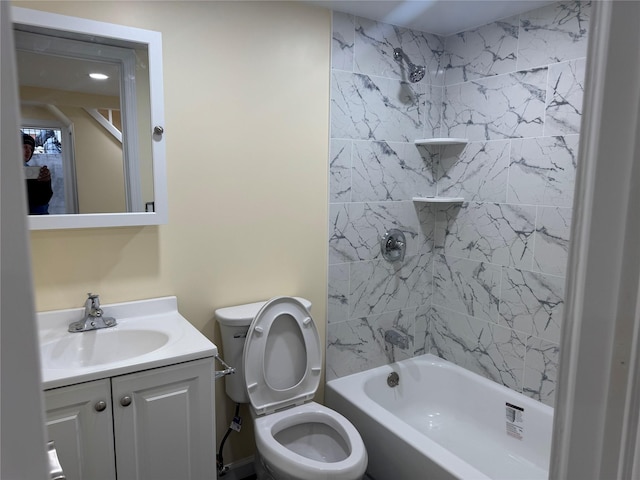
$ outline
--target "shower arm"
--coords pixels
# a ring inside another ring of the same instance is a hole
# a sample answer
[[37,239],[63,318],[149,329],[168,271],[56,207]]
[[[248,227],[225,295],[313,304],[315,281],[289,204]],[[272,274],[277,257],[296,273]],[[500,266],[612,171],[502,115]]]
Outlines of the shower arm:
[[395,48],[393,56],[396,61],[400,63],[403,60],[403,58],[409,69],[409,80],[413,83],[418,82],[424,78],[426,71],[425,66],[416,65],[410,60],[404,51],[400,48]]
[[410,68],[414,68],[415,66],[408,57],[404,51],[400,48],[395,48],[393,54],[394,59],[399,62],[403,60],[405,61]]

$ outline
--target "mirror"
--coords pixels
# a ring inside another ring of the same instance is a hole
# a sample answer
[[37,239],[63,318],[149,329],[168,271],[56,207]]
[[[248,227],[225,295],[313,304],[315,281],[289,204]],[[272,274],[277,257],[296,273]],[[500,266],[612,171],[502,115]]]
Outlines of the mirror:
[[[49,215],[29,215],[30,229],[84,228],[90,227],[148,225],[167,223],[167,217],[161,34],[157,32],[73,17],[14,7],[13,14],[22,115],[22,131],[34,138],[37,147],[29,166],[47,165],[52,174],[53,196],[49,203]],[[100,81],[90,79],[88,73],[105,73],[110,78]]]

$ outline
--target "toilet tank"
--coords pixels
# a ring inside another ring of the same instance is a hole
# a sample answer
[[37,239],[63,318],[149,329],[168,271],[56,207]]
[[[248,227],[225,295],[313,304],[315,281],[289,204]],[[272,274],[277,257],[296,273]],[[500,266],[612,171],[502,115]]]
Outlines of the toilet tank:
[[[214,314],[220,326],[224,359],[227,364],[236,369],[235,374],[225,376],[225,386],[227,395],[236,403],[249,403],[249,398],[247,392],[243,364],[244,345],[249,326],[266,301],[252,303],[217,309]],[[293,297],[299,300],[310,311],[312,302],[299,297]]]

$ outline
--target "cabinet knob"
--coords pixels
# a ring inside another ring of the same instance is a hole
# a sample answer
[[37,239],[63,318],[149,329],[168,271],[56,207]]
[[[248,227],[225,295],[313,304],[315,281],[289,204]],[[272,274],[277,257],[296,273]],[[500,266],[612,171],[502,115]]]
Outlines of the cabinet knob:
[[102,401],[98,401],[94,406],[94,407],[97,412],[101,412],[105,410],[107,405],[106,402],[101,400]]
[[128,396],[123,396],[120,400],[120,404],[125,407],[129,406],[132,402],[132,401],[131,397],[127,395]]
[[161,126],[158,125],[154,127],[153,132],[156,136],[157,135],[161,136],[164,132],[164,128]]

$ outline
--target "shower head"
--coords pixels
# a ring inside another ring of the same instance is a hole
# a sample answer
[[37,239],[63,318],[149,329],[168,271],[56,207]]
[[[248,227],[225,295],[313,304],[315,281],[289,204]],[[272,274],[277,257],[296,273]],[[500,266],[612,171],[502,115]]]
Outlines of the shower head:
[[393,56],[396,61],[400,62],[404,59],[407,64],[409,68],[409,79],[412,84],[418,82],[424,78],[426,71],[424,66],[417,65],[413,64],[401,48],[395,48]]

